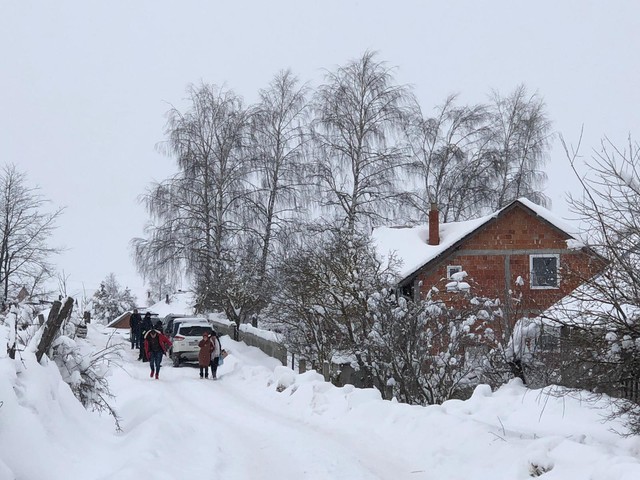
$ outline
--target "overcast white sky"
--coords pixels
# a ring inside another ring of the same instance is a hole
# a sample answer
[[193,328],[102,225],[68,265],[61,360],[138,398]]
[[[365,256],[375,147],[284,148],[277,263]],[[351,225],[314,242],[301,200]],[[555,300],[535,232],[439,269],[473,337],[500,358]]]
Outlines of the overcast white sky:
[[[69,249],[55,261],[70,277],[71,287],[93,289],[110,272],[140,296],[145,291],[130,258],[129,240],[141,234],[147,216],[136,198],[152,180],[162,180],[174,171],[173,160],[154,151],[156,143],[163,140],[164,115],[170,103],[181,106],[187,84],[202,82],[225,84],[251,102],[277,71],[289,67],[302,79],[316,85],[322,80],[322,72],[372,49],[397,70],[397,81],[412,84],[426,111],[450,94],[458,92],[464,102],[482,102],[491,88],[506,93],[522,82],[544,97],[555,129],[574,142],[584,124],[583,154],[588,154],[604,134],[621,143],[630,134],[637,137],[640,124],[640,1],[466,1],[448,2],[395,0],[251,1],[121,1],[97,2],[75,1],[42,2],[0,0],[0,162],[17,164],[54,204],[67,207],[53,241]],[[548,171],[550,178],[547,191],[555,212],[566,215],[565,190],[573,186],[566,161],[556,141]]]

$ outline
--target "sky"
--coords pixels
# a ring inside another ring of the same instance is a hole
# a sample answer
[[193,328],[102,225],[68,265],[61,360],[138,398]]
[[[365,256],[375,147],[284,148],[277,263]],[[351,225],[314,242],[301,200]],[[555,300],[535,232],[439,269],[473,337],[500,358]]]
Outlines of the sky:
[[[555,396],[554,386],[543,390],[527,390],[518,378],[494,391],[487,385],[479,385],[468,400],[451,400],[439,405],[423,407],[382,400],[378,390],[333,386],[314,370],[299,374],[255,348],[221,337],[222,346],[230,353],[218,370],[218,380],[198,379],[198,369],[190,365],[174,369],[164,357],[157,380],[149,377],[149,363],[137,362],[137,351],[129,349],[127,329],[111,336],[109,329],[91,322],[86,340],[65,338],[65,344],[82,355],[103,351],[107,344],[124,346],[117,368],[113,363],[107,377],[113,398],[108,401],[119,417],[120,432],[110,416],[84,409],[66,385],[56,364],[45,356],[40,364],[34,359],[35,340],[21,353],[22,361],[11,360],[0,349],[0,480],[32,479],[135,480],[142,478],[165,480],[208,478],[231,480],[292,479],[333,480],[529,480],[537,474],[548,480],[637,480],[640,476],[640,439],[636,436],[624,438],[613,431],[626,432],[619,419],[603,423],[602,418],[611,411],[606,401],[588,402],[584,396]],[[0,324],[0,339],[6,340],[10,328]]]
[[[448,2],[399,0],[251,1],[218,2],[120,1],[109,2],[0,0],[0,162],[16,164],[54,205],[66,207],[52,242],[67,249],[53,261],[68,277],[69,293],[93,289],[111,272],[141,298],[146,290],[131,261],[130,239],[142,235],[147,216],[138,198],[152,182],[163,180],[175,171],[174,161],[158,152],[156,145],[164,140],[165,113],[173,105],[184,108],[187,85],[205,82],[230,87],[251,104],[277,71],[288,68],[313,87],[322,82],[324,72],[374,49],[396,72],[397,82],[411,85],[425,112],[440,104],[449,94],[458,93],[462,102],[484,102],[492,88],[506,94],[522,83],[543,97],[554,128],[574,145],[584,127],[581,153],[587,158],[605,135],[619,145],[638,133],[640,122],[640,3],[633,1],[466,1]],[[552,210],[560,216],[569,215],[565,201],[566,191],[578,189],[559,142],[555,142],[550,155],[547,194],[553,202]]]

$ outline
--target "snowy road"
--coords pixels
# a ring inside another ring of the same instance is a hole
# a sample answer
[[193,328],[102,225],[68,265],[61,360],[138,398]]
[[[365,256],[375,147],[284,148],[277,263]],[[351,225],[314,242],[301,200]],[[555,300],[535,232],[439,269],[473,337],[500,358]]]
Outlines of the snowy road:
[[[623,428],[622,423],[601,423],[607,404],[591,405],[580,398],[548,396],[544,390],[529,390],[516,380],[492,392],[488,386],[479,386],[470,399],[450,401],[427,408],[383,401],[375,390],[333,387],[312,371],[298,376],[261,352],[223,337],[223,344],[231,353],[219,371],[220,381],[200,380],[196,367],[172,368],[166,358],[158,380],[149,378],[149,365],[136,361],[136,351],[125,349],[121,367],[114,369],[108,381],[115,396],[111,404],[120,417],[121,432],[116,432],[112,417],[87,412],[76,399],[53,362],[38,364],[34,356],[25,356],[22,363],[0,357],[0,480],[247,480],[266,479],[289,480],[307,479],[392,480],[527,480],[542,473],[547,480],[637,480],[640,476],[640,437],[621,438],[610,430]],[[122,335],[101,327],[89,328],[90,351],[100,350],[110,338],[123,342]]]
[[136,362],[134,352],[127,351],[122,371],[116,373],[110,381],[117,399],[115,406],[122,416],[123,442],[128,451],[133,449],[141,453],[135,466],[129,458],[123,465],[112,464],[101,478],[139,479],[140,470],[159,468],[152,478],[180,479],[185,478],[263,479],[428,479],[421,467],[409,468],[413,461],[390,452],[384,438],[327,424],[326,416],[309,416],[294,408],[288,408],[279,396],[286,395],[267,388],[274,362],[253,349],[235,344],[231,348],[233,352],[219,371],[219,381],[198,379],[198,370],[189,366],[174,369],[165,358],[159,381],[148,378],[148,363]]

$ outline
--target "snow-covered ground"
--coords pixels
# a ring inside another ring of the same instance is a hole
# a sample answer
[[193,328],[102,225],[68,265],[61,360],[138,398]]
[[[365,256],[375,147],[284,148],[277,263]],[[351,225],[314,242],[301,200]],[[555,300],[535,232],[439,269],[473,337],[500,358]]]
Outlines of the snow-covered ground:
[[[259,351],[223,337],[223,345],[231,352],[219,372],[220,380],[200,380],[194,367],[173,368],[165,358],[159,381],[149,378],[148,363],[139,363],[126,342],[122,368],[114,369],[109,381],[116,398],[112,403],[121,418],[122,432],[116,432],[112,418],[83,410],[62,380],[54,363],[42,366],[27,357],[23,363],[0,357],[0,479],[40,480],[99,479],[298,479],[467,479],[518,480],[541,474],[544,479],[581,480],[640,480],[640,438],[622,438],[609,430],[623,427],[600,422],[604,411],[572,398],[557,399],[540,391],[529,391],[515,381],[493,393],[488,387],[480,386],[469,401],[450,401],[441,406],[423,408],[382,401],[376,391],[333,387],[312,371],[299,376]],[[109,338],[107,329],[91,325],[88,340],[100,346]]]

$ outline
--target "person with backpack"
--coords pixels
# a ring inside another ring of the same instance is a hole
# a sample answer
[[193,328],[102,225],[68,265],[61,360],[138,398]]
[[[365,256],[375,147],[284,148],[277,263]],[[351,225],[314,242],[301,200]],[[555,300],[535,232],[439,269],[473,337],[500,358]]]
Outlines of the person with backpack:
[[145,353],[150,363],[150,378],[155,375],[155,379],[159,379],[159,372],[163,354],[164,356],[173,343],[162,333],[161,324],[159,329],[158,326],[147,331],[145,335],[144,346]]
[[199,350],[198,361],[200,369],[200,378],[208,378],[209,374],[209,367],[211,363],[211,357],[212,351],[214,346],[209,335],[208,331],[203,332],[203,337],[199,344],[200,352]]
[[215,331],[211,333],[210,341],[212,346],[210,358],[210,362],[212,378],[213,380],[217,380],[217,370],[219,362],[219,358],[221,354],[222,350],[220,342]]
[[137,309],[134,309],[132,314],[130,318],[130,328],[131,330],[130,335],[131,345],[131,349],[140,349],[140,330],[142,319]]
[[[151,319],[151,315],[150,312],[146,312],[141,324],[140,329],[140,342],[142,343],[146,337],[146,333],[150,331],[153,327]],[[138,360],[142,360],[144,362],[148,361],[148,357],[145,353],[143,348],[140,348],[140,354]]]

